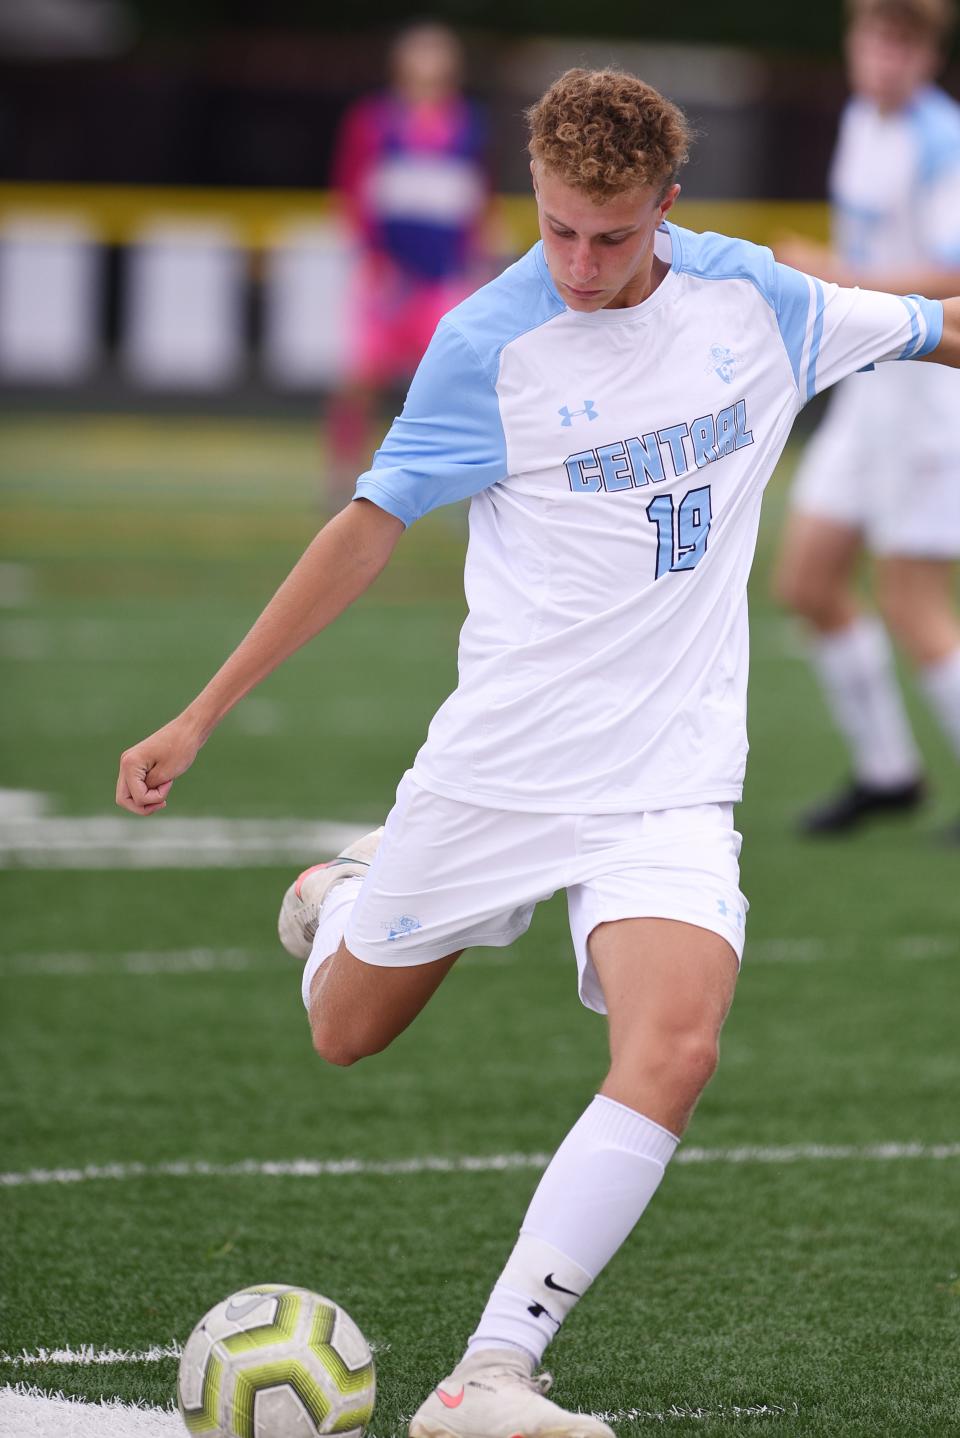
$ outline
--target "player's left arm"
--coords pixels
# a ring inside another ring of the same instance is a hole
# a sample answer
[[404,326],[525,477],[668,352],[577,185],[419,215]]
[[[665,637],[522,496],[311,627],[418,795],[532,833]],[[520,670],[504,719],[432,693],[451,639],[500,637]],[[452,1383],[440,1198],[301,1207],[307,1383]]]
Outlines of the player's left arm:
[[943,328],[940,340],[934,349],[919,358],[960,369],[960,296],[943,300]]

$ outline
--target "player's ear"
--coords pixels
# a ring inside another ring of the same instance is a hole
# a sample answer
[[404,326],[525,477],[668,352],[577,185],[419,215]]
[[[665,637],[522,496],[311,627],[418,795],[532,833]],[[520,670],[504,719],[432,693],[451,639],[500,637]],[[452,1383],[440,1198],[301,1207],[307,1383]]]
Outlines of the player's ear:
[[666,215],[676,202],[681,191],[681,187],[679,183],[673,183],[667,190],[661,200],[659,206],[662,219]]
[[530,165],[530,171],[532,179],[532,184],[535,197],[539,197],[536,165],[535,161],[531,158]]

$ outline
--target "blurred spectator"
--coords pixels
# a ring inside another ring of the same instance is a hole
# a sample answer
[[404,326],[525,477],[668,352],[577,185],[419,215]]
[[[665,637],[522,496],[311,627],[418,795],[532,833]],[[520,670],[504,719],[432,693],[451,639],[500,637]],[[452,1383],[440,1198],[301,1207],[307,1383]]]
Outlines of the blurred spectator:
[[[916,669],[928,702],[960,755],[960,625],[952,598],[953,562],[960,554],[960,376],[943,366],[910,362],[852,376],[838,386],[825,419],[807,449],[796,477],[777,579],[779,596],[812,626],[813,659],[833,715],[852,752],[853,781],[801,820],[806,833],[846,832],[876,814],[909,810],[923,802],[925,785],[921,762],[900,695],[887,630]],[[834,238],[832,250],[796,238],[778,246],[778,258],[828,282],[937,298],[960,294],[960,106],[933,84],[953,22],[951,0],[852,0],[845,49],[852,96],[844,112],[830,177]],[[857,564],[864,548],[875,558],[876,595],[882,621],[862,609],[855,588]]]
[[333,499],[347,498],[369,458],[369,430],[382,393],[393,387],[403,388],[413,373],[441,317],[484,279],[482,233],[490,201],[484,115],[461,92],[463,52],[455,34],[439,24],[420,24],[401,33],[390,56],[391,84],[386,91],[363,98],[347,112],[336,143],[333,181],[359,251],[343,387],[331,399],[327,418],[330,465],[329,483]]

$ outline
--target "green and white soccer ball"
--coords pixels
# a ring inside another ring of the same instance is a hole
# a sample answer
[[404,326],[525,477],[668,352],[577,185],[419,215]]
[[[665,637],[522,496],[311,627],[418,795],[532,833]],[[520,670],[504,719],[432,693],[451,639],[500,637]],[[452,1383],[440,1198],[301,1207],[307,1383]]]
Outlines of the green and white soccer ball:
[[361,1331],[347,1313],[332,1301],[306,1289],[282,1285],[261,1285],[236,1292],[207,1313],[195,1327],[182,1352],[178,1380],[178,1405],[189,1433],[207,1438],[310,1438],[333,1434],[361,1438],[374,1410],[375,1372],[371,1351]]

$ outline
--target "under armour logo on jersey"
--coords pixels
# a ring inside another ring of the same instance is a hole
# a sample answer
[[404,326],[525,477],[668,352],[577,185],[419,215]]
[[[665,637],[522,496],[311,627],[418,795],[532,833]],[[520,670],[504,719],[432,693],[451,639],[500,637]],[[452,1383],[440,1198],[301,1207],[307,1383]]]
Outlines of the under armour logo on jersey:
[[593,400],[584,400],[583,408],[571,411],[566,405],[558,410],[562,420],[562,427],[571,427],[574,418],[584,416],[590,421],[599,417]]

